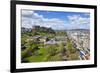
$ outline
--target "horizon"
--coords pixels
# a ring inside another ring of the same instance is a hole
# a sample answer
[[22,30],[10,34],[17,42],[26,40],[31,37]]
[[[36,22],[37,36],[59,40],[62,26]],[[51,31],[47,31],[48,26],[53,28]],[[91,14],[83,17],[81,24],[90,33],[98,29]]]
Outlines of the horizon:
[[[57,30],[57,31],[60,31],[61,30],[61,31],[67,31],[67,30],[90,30],[90,29],[82,28],[82,29],[81,28],[74,29],[73,27],[72,29],[53,29],[51,28],[52,30]],[[32,29],[32,28],[21,27],[21,28],[25,28],[25,29]],[[48,28],[48,27],[45,27],[45,28]],[[40,26],[41,27],[41,26]],[[42,27],[43,27],[43,26]],[[50,27],[49,27],[50,28]]]

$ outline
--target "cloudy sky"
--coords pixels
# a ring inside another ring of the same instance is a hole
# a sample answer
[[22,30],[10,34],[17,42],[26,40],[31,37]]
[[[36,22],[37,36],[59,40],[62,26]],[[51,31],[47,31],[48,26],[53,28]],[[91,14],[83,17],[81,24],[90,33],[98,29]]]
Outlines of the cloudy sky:
[[42,27],[46,27],[50,28],[51,27],[52,29],[59,30],[74,29],[89,29],[90,25],[90,15],[89,13],[81,12],[60,12],[56,11],[58,12],[54,11],[46,11],[32,10],[22,10],[21,13],[21,17],[22,25],[21,23],[22,27],[31,28],[33,27],[31,26],[36,26],[38,25]]

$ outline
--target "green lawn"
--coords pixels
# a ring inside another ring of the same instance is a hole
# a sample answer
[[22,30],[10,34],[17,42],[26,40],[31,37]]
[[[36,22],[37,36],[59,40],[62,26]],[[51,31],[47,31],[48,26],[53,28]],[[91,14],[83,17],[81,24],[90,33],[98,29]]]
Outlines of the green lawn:
[[[21,56],[22,62],[40,62],[55,61],[63,61],[63,58],[62,57],[66,57],[66,54],[63,56],[62,56],[63,52],[66,53],[70,56],[66,58],[68,59],[66,60],[76,60],[80,58],[78,58],[79,54],[76,52],[75,48],[74,48],[72,43],[71,40],[67,40],[66,42],[67,44],[61,42],[61,43],[53,45],[45,45],[42,43],[38,44],[34,43],[37,42],[33,39],[32,41],[27,41],[26,43],[26,40],[30,38],[31,37],[33,37],[28,35],[30,34],[26,35],[28,34],[23,34],[21,37],[21,43],[25,45],[26,45],[27,48],[23,50],[21,50]],[[50,39],[54,37],[55,37],[54,34],[41,33],[37,33],[42,36],[46,36]],[[57,31],[58,35],[62,35],[65,36],[65,33],[63,32],[58,32]]]

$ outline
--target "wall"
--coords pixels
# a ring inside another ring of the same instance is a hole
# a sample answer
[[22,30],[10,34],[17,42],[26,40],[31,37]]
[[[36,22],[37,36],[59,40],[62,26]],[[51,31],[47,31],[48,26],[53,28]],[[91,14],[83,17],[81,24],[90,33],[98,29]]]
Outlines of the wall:
[[[10,36],[10,0],[1,0],[0,5],[0,73],[10,73],[10,67],[9,69],[10,65],[10,38],[9,40]],[[100,38],[99,39],[100,35],[100,32],[99,34],[100,28],[99,29],[100,25],[100,19],[99,21],[100,17],[99,18],[100,14],[100,6],[98,1],[98,66],[97,68],[93,68],[79,69],[64,70],[47,71],[37,72],[35,73],[56,73],[54,72],[58,73],[56,72],[61,73],[99,73],[100,71],[100,62],[99,64],[100,60],[100,52],[99,54],[100,50],[100,44],[99,46],[100,40],[99,42]],[[97,1],[95,0],[35,0],[38,1],[46,1],[53,2],[51,1],[57,2],[59,2],[66,3],[64,2],[69,3],[74,3],[83,4],[87,4],[96,5],[97,3]],[[31,73],[33,72],[28,72]]]

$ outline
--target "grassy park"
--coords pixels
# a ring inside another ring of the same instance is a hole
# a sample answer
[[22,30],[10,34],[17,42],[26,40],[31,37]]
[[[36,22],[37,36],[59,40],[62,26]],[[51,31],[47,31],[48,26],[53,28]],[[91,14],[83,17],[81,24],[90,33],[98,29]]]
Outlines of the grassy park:
[[20,61],[25,62],[39,62],[54,61],[62,61],[75,60],[79,60],[78,54],[79,55],[75,48],[74,49],[72,42],[71,44],[71,40],[68,37],[67,33],[64,31],[55,31],[51,29],[52,30],[50,30],[46,28],[46,32],[45,29],[43,31],[41,26],[40,28],[32,29],[32,31],[22,33],[21,38],[21,52],[22,60]]

